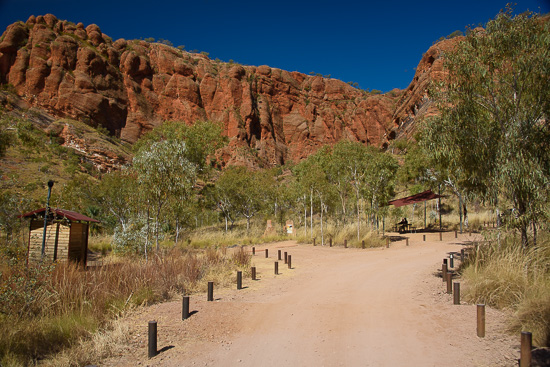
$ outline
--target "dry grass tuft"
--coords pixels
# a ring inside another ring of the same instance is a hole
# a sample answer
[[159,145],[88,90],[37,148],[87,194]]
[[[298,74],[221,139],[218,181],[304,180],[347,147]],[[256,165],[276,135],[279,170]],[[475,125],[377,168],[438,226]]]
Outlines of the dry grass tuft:
[[538,245],[524,250],[518,240],[511,236],[501,239],[500,246],[496,240],[489,245],[482,245],[473,253],[473,257],[465,268],[463,274],[467,286],[465,294],[467,300],[476,303],[484,303],[502,309],[511,309],[516,313],[511,323],[511,330],[516,331],[529,331],[533,333],[534,343],[540,346],[548,346],[550,334],[550,235],[547,233],[539,238]]
[[241,249],[227,256],[223,250],[211,250],[205,251],[192,251],[172,250],[163,254],[153,254],[146,263],[142,258],[120,258],[115,262],[85,271],[75,264],[61,263],[27,268],[24,262],[2,267],[0,275],[0,325],[5,332],[0,335],[0,365],[26,365],[59,353],[68,353],[69,359],[81,361],[83,365],[91,362],[83,356],[78,358],[77,347],[82,340],[98,339],[92,343],[98,351],[89,355],[99,356],[109,352],[108,347],[101,345],[101,341],[114,336],[118,326],[111,322],[127,310],[137,306],[169,299],[178,294],[205,291],[208,280],[213,280],[220,286],[231,284],[236,269],[250,268],[250,257]]

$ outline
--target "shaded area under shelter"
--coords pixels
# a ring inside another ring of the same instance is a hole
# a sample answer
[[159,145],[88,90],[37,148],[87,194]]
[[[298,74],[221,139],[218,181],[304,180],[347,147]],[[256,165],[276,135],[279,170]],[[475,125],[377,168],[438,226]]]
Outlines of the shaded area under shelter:
[[[424,230],[427,227],[426,222],[426,201],[435,199],[439,199],[446,196],[440,195],[435,193],[430,190],[426,190],[426,191],[413,195],[402,198],[389,201],[387,205],[392,205],[395,207],[399,207],[419,203],[424,202]],[[439,214],[440,230],[441,228],[441,210],[440,208]]]

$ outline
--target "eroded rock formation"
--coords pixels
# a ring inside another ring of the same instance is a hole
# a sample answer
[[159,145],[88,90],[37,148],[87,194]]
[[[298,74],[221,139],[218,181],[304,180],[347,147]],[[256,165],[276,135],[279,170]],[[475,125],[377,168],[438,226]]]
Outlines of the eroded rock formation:
[[325,144],[332,144],[344,138],[382,147],[396,136],[397,129],[416,114],[415,109],[422,108],[426,82],[431,76],[422,74],[438,72],[436,51],[432,47],[421,61],[414,80],[405,92],[398,91],[385,95],[371,95],[340,81],[262,66],[255,67],[214,61],[203,55],[190,53],[162,44],[142,41],[112,40],[94,24],[86,26],[59,20],[50,13],[10,25],[0,39],[0,83],[13,85],[17,93],[30,104],[44,109],[54,116],[78,119],[92,126],[102,125],[122,140],[134,142],[143,134],[166,120],[174,120],[189,124],[203,118],[222,123],[230,142],[222,155],[226,163],[275,165],[304,158]]

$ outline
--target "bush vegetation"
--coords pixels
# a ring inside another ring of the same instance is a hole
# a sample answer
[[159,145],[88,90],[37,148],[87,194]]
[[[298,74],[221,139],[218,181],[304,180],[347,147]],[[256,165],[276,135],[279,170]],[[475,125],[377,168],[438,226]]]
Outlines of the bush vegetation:
[[[522,249],[520,235],[513,233],[504,234],[500,240],[493,238],[490,243],[481,245],[474,251],[463,272],[467,287],[465,293],[465,299],[473,303],[482,303],[502,309],[509,309],[514,313],[510,323],[510,328],[512,332],[527,331],[533,332],[533,344],[540,346],[550,346],[550,232],[545,232],[539,237],[538,246]],[[501,231],[494,231],[493,237]]]
[[[0,283],[0,325],[4,331],[0,336],[0,365],[27,365],[76,345],[82,340],[112,327],[111,321],[133,307],[171,299],[174,295],[189,294],[206,291],[208,281],[214,281],[220,288],[233,283],[235,270],[249,271],[251,255],[241,250],[211,249],[204,251],[174,249],[157,253],[146,261],[142,258],[130,257],[117,258],[100,266],[85,271],[76,264],[69,263],[47,264],[27,267],[24,259],[17,259],[4,255],[1,262]],[[73,361],[74,365],[82,365],[99,361],[85,359],[78,361]]]

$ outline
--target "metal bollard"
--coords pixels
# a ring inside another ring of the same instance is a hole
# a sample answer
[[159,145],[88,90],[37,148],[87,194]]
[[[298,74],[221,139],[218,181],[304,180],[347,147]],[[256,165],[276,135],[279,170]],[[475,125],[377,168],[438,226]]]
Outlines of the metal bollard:
[[288,253],[286,252],[284,252],[284,263],[287,264],[288,260]]
[[256,267],[251,267],[251,276],[252,280],[256,280]]
[[148,326],[148,358],[152,358],[156,356],[157,354],[157,322],[155,321],[149,321]]
[[281,258],[281,250],[278,250],[278,259],[280,262]]
[[527,367],[531,366],[532,354],[532,332],[521,332],[521,338],[520,361],[520,367]]
[[449,259],[450,267],[451,269],[454,268],[454,255],[452,254],[450,254]]
[[242,271],[237,271],[237,288],[238,290],[242,289]]
[[182,305],[182,320],[187,320],[185,319],[189,318],[189,296],[183,296]]
[[477,336],[480,337],[485,337],[485,304],[478,304],[477,307]]
[[268,258],[268,250],[266,247],[265,252],[265,258]]
[[454,283],[453,284],[453,300],[454,305],[460,305],[460,283],[456,282]]
[[277,275],[279,274],[278,269],[278,261],[275,261],[274,264],[274,274]]
[[213,296],[214,282],[210,281],[209,283],[208,281],[208,290],[207,301],[213,301]]
[[292,269],[291,260],[291,255],[288,255],[288,269]]
[[452,292],[452,273],[448,272],[447,273],[446,279],[447,285],[447,294],[451,294]]

